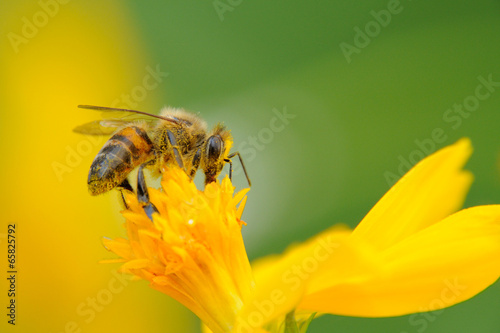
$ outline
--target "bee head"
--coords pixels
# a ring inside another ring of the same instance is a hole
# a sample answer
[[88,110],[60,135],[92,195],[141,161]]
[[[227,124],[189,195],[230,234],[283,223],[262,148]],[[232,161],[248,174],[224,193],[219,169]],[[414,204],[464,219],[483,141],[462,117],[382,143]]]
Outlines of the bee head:
[[203,150],[202,167],[206,177],[205,182],[207,184],[215,181],[217,176],[221,172],[230,149],[232,145],[232,137],[229,130],[221,124],[218,124],[212,132],[205,142],[205,146]]

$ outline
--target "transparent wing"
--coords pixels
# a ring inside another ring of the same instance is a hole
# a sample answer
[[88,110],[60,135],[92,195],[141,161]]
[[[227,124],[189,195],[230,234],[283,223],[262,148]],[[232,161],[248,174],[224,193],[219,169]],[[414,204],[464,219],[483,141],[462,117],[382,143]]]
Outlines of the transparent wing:
[[110,135],[118,129],[129,125],[137,121],[146,122],[153,122],[159,119],[174,123],[178,123],[177,119],[163,117],[161,116],[140,111],[134,110],[87,105],[80,105],[77,107],[84,109],[88,109],[102,112],[102,120],[93,121],[79,126],[74,129],[73,132],[89,135]]
[[106,119],[102,120],[98,120],[94,121],[78,126],[73,129],[74,132],[87,135],[110,135],[114,133],[118,128],[124,127],[128,125],[133,121],[122,119]]

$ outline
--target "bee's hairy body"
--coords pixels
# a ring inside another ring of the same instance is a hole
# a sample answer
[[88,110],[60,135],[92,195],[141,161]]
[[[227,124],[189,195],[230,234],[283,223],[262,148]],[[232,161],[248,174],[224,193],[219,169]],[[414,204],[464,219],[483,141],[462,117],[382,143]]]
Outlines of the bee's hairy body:
[[218,124],[211,133],[207,134],[206,123],[196,115],[177,109],[165,108],[160,115],[166,120],[160,119],[152,124],[138,121],[129,124],[115,132],[99,152],[93,162],[89,171],[88,182],[89,192],[93,195],[99,195],[128,182],[127,175],[139,165],[145,165],[154,172],[160,172],[163,167],[171,165],[175,163],[184,168],[187,174],[193,177],[200,166],[206,174],[205,183],[213,182],[221,171],[225,162],[228,162],[229,150],[232,144],[232,138],[229,131],[222,125]]
[[176,147],[181,155],[184,164],[188,173],[192,172],[192,157],[201,146],[206,139],[207,135],[207,126],[205,122],[198,117],[182,110],[166,108],[161,112],[161,116],[174,119],[180,123],[178,124],[160,120],[158,125],[154,131],[153,136],[155,144],[156,155],[160,157],[156,161],[158,168],[154,168],[160,170],[161,165],[168,165],[175,162],[175,155],[172,150],[172,146],[168,136],[170,131],[173,135],[176,142]]
[[104,193],[114,188],[125,180],[130,172],[137,166],[148,161],[151,157],[154,150],[154,145],[148,136],[145,130],[139,126],[129,126],[120,130],[110,138],[99,152],[93,162],[90,169],[88,179],[88,185],[89,191],[92,195],[96,195]]

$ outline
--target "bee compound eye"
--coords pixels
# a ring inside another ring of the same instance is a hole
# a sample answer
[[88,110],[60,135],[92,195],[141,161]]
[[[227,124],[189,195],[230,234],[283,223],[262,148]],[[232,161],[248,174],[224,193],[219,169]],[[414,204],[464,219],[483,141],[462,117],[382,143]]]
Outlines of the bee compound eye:
[[211,161],[216,161],[220,156],[222,152],[222,148],[223,144],[222,145],[222,140],[219,136],[215,135],[208,138],[207,143],[206,149],[207,153],[207,158]]

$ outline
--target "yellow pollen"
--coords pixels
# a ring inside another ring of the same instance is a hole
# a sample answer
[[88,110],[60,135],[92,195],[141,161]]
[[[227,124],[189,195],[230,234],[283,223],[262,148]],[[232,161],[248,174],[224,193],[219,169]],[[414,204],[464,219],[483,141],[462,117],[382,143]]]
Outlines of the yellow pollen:
[[246,223],[241,220],[248,189],[242,190],[233,196],[234,188],[227,177],[220,183],[212,183],[207,185],[204,191],[199,191],[183,170],[176,168],[169,168],[163,175],[162,190],[149,189],[151,201],[157,208],[160,214],[153,214],[153,222],[149,219],[133,194],[126,197],[129,208],[122,213],[126,220],[127,239],[119,238],[112,240],[104,239],[104,243],[107,248],[122,258],[113,260],[125,262],[120,269],[150,282],[151,287],[172,297],[190,309],[214,332],[231,332],[237,314],[250,295],[254,284],[250,266],[241,235],[241,229]]

